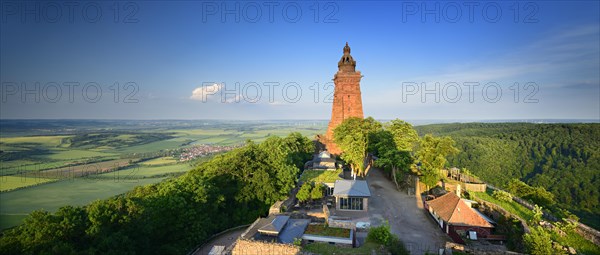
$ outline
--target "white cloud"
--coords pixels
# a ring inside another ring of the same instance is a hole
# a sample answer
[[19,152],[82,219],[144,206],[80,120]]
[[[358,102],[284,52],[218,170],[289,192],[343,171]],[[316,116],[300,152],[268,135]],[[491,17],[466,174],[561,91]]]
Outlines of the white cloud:
[[206,102],[210,96],[214,95],[222,89],[223,85],[221,84],[215,84],[217,83],[210,85],[204,85],[193,90],[190,99],[195,100]]

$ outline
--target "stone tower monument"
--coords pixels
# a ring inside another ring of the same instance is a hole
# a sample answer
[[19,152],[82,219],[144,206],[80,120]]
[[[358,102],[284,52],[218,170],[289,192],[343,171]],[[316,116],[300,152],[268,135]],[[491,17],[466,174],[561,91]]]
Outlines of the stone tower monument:
[[330,153],[336,154],[340,154],[341,150],[339,148],[333,141],[333,130],[347,118],[354,117],[363,118],[363,112],[360,85],[360,81],[362,77],[360,71],[355,71],[356,62],[350,54],[350,48],[347,42],[343,50],[343,55],[341,59],[338,63],[338,71],[334,76],[333,80],[335,85],[332,111],[332,115],[329,123],[327,132],[322,142]]

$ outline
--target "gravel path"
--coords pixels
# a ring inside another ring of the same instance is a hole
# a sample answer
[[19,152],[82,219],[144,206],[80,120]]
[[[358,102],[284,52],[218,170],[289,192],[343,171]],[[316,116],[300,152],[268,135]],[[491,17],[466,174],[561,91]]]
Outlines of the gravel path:
[[423,205],[419,198],[413,195],[411,197],[404,192],[397,191],[392,181],[385,177],[381,170],[377,169],[371,169],[367,178],[372,195],[369,201],[369,212],[372,226],[377,226],[383,223],[384,220],[388,220],[392,231],[395,234],[401,239],[412,254],[422,254],[426,252],[437,254],[439,248],[443,248],[446,241],[450,240],[423,209]]

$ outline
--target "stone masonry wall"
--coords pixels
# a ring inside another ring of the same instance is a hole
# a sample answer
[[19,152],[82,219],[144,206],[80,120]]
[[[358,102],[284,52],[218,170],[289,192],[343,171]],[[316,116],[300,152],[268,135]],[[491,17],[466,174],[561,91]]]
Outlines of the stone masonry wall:
[[292,255],[301,254],[299,246],[287,244],[274,243],[259,241],[253,241],[249,240],[239,239],[236,243],[232,251],[231,255],[271,255],[288,254]]
[[362,97],[360,87],[360,81],[362,77],[360,71],[353,71],[354,67],[350,69],[340,69],[334,77],[334,81],[335,85],[331,119],[329,123],[327,132],[324,138],[321,142],[326,146],[328,151],[334,154],[338,154],[342,153],[338,146],[334,143],[333,130],[346,119],[352,117],[364,118],[362,102]]

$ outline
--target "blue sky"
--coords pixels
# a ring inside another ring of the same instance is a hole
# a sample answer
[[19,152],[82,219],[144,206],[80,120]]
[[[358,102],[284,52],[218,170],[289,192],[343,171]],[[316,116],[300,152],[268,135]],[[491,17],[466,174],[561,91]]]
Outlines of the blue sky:
[[600,7],[598,1],[504,2],[417,2],[409,1],[387,2],[247,2],[239,1],[217,2],[186,1],[114,2],[110,1],[82,2],[74,1],[72,7],[60,2],[27,3],[4,1],[1,7],[0,79],[2,83],[0,118],[201,119],[328,119],[331,114],[332,79],[345,42],[349,42],[358,69],[364,75],[361,85],[365,115],[377,118],[477,120],[494,119],[600,119]]

